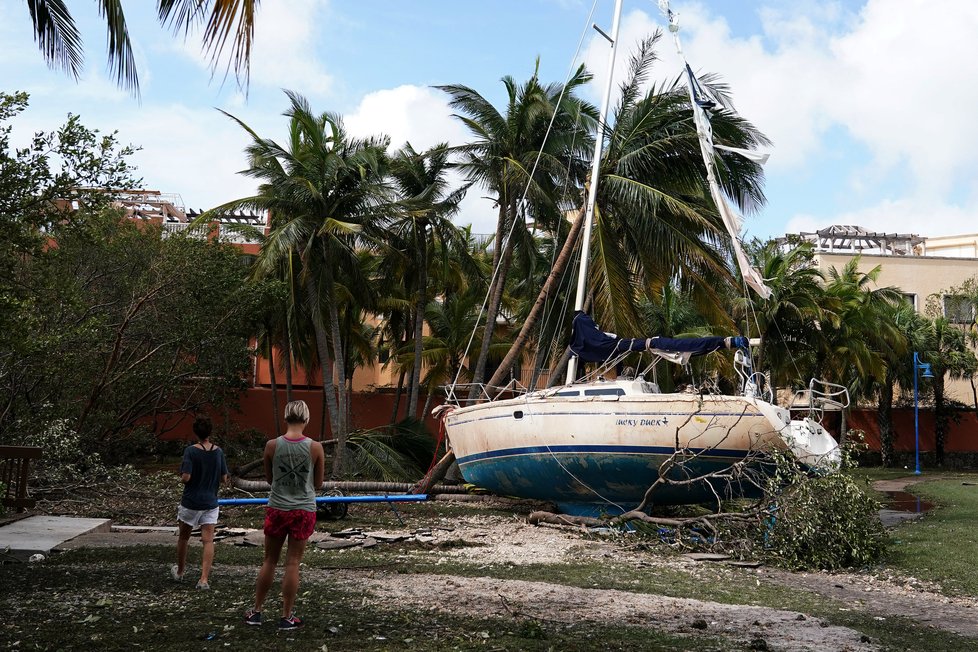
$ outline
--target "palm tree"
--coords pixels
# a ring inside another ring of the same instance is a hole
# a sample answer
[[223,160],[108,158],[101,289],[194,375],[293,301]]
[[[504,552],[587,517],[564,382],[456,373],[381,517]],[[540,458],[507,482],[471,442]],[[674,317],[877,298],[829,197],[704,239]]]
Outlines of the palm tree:
[[270,232],[257,260],[258,269],[270,270],[295,256],[301,268],[299,279],[315,335],[316,349],[333,435],[338,441],[333,469],[334,476],[343,474],[345,441],[349,426],[346,381],[346,339],[340,325],[341,303],[338,288],[355,293],[365,285],[356,256],[357,247],[376,241],[392,212],[392,193],[385,181],[387,138],[351,139],[343,128],[341,117],[330,113],[314,114],[304,97],[286,90],[291,106],[285,114],[289,119],[289,140],[285,146],[260,136],[240,120],[226,113],[253,137],[246,150],[250,166],[242,173],[261,182],[256,195],[229,202],[208,212],[217,213],[244,208],[269,211],[271,215]]
[[502,112],[476,91],[464,85],[449,85],[437,87],[451,96],[450,105],[474,137],[474,141],[454,149],[462,158],[458,166],[469,181],[484,188],[493,195],[498,211],[493,252],[493,276],[490,286],[485,329],[473,374],[473,382],[481,382],[484,377],[490,347],[516,242],[530,243],[525,221],[527,217],[550,219],[550,229],[556,231],[556,223],[561,214],[557,202],[568,175],[582,174],[581,157],[588,148],[586,132],[597,118],[594,108],[574,97],[574,91],[591,78],[581,66],[566,84],[541,85],[536,72],[521,86],[509,75],[502,79],[507,95],[506,107]]
[[[729,322],[722,289],[735,283],[728,266],[729,239],[706,187],[706,174],[688,96],[679,78],[671,84],[646,86],[655,60],[655,46],[660,36],[659,32],[642,42],[631,60],[629,75],[623,87],[602,160],[593,235],[590,285],[594,293],[594,315],[604,327],[623,335],[642,335],[633,289],[636,285],[653,297],[673,282],[691,297],[698,309],[714,323]],[[764,203],[762,170],[758,164],[738,155],[722,152],[717,157],[719,182],[743,213],[752,211]],[[748,122],[726,108],[710,117],[716,143],[746,149],[768,144],[767,138]],[[730,105],[727,89],[708,75],[702,81]]]
[[[905,352],[906,341],[899,329],[889,317],[894,307],[903,301],[903,295],[898,287],[873,287],[882,269],[879,265],[864,273],[858,270],[860,257],[856,256],[847,262],[843,269],[829,268],[825,290],[825,309],[826,321],[821,326],[821,346],[816,358],[816,376],[822,376],[847,388],[853,401],[857,402],[873,393],[874,387],[886,382],[887,359],[895,359]],[[841,414],[841,440],[846,440],[846,412],[844,408]]]
[[821,333],[819,327],[823,319],[824,276],[812,263],[813,251],[810,244],[805,243],[792,247],[786,251],[772,240],[761,247],[756,242],[751,248],[752,261],[771,290],[771,296],[765,300],[753,295],[737,298],[734,302],[734,314],[741,324],[742,332],[758,335],[761,342],[755,354],[754,363],[757,368],[769,372],[773,388],[791,386],[811,376],[814,365],[814,356]]
[[[604,326],[618,333],[640,336],[643,332],[635,287],[655,296],[675,282],[692,297],[701,311],[720,321],[728,321],[720,288],[734,284],[727,263],[726,250],[729,242],[705,185],[705,170],[687,94],[678,82],[643,92],[654,62],[659,32],[641,44],[630,63],[630,69],[603,153],[592,235],[591,287],[595,314]],[[763,202],[761,167],[737,155],[722,154],[718,161],[724,188],[742,210],[751,210]],[[753,126],[732,112],[724,111],[713,116],[717,143],[748,149],[769,142]],[[553,290],[578,236],[579,218],[569,233],[554,270],[537,299],[541,305]],[[537,317],[532,312],[500,370],[505,371]],[[586,151],[573,169],[589,168]],[[721,84],[710,85],[718,96],[727,93]]]
[[[229,40],[232,53],[228,60],[228,70],[233,65],[237,79],[247,85],[257,8],[260,0],[157,0],[157,13],[160,24],[185,35],[198,26],[203,25],[202,48],[210,54],[212,71],[216,71]],[[27,0],[32,22],[35,39],[42,54],[51,68],[62,70],[77,80],[83,67],[84,53],[81,35],[65,0]],[[99,9],[106,26],[108,46],[108,65],[119,86],[138,95],[139,81],[122,0],[99,0]]]
[[894,443],[896,438],[893,426],[892,411],[895,384],[905,389],[913,384],[913,364],[908,364],[911,352],[924,350],[926,337],[930,327],[929,320],[924,316],[916,312],[912,304],[904,300],[890,308],[881,318],[894,324],[901,336],[890,343],[890,347],[884,354],[886,373],[884,380],[874,387],[878,398],[877,421],[880,433],[882,466],[888,467],[894,464]]
[[439,252],[446,255],[450,251],[464,251],[463,235],[451,221],[466,190],[465,186],[452,191],[448,185],[449,155],[450,151],[447,144],[440,144],[423,153],[417,153],[408,142],[394,157],[390,168],[395,187],[401,194],[401,211],[387,232],[388,244],[403,255],[402,278],[408,296],[412,297],[414,355],[412,363],[407,415],[416,419],[421,382],[424,316],[429,296],[430,266],[438,262],[442,265],[447,264],[447,260],[436,261],[432,258]]
[[930,329],[925,340],[928,346],[927,350],[921,352],[922,358],[930,362],[934,375],[931,384],[934,398],[935,414],[935,451],[936,463],[943,466],[946,437],[948,432],[951,413],[945,394],[945,375],[960,379],[974,376],[978,370],[978,360],[966,342],[965,332],[953,324],[945,316],[937,316],[930,323]]

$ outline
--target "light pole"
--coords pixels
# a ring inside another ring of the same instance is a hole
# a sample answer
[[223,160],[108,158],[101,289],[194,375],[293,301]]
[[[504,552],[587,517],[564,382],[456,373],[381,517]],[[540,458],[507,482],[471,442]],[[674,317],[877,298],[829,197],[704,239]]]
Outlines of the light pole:
[[913,352],[913,358],[914,388],[915,429],[915,474],[920,476],[921,472],[920,468],[919,443],[919,419],[918,415],[919,411],[918,401],[918,370],[922,370],[924,378],[934,378],[930,364],[920,361],[918,352]]

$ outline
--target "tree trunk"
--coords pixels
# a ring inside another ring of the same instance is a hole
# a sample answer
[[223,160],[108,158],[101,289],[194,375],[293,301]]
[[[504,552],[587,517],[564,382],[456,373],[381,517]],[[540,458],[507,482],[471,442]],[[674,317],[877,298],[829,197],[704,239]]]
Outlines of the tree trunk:
[[844,446],[847,441],[847,408],[842,408],[840,412],[840,438],[839,443],[840,447]]
[[328,401],[327,398],[327,391],[324,386],[322,389],[322,393],[321,420],[319,441],[324,441],[327,439],[326,432],[327,421],[328,417],[327,406]]
[[538,320],[539,316],[551,294],[556,288],[560,278],[570,259],[583,225],[583,211],[578,209],[578,214],[549,275],[540,291],[532,308],[501,364],[487,384],[493,386],[500,384],[508,371],[516,362],[522,350]]
[[429,413],[433,399],[434,395],[432,391],[427,391],[424,405],[419,419],[423,421]]
[[550,377],[548,381],[547,388],[550,388],[562,383],[571,355],[570,347],[566,347],[561,357],[554,368],[550,371]]
[[892,414],[893,385],[888,379],[881,387],[877,416],[877,420],[880,433],[882,464],[883,468],[893,466],[894,444],[894,438]]
[[427,494],[433,486],[441,482],[455,461],[455,455],[453,451],[449,450],[434,467],[431,472],[416,485],[409,493],[416,494]]
[[414,320],[414,364],[412,369],[411,388],[408,404],[408,416],[416,419],[420,389],[423,347],[423,336],[424,310],[426,303],[427,269],[427,243],[422,243],[419,262],[420,270],[419,286],[416,300]]
[[[475,400],[481,393],[478,385],[483,382],[490,346],[494,332],[495,324],[498,315],[513,247],[512,239],[506,238],[503,246],[502,232],[509,222],[505,208],[501,205],[496,237],[497,250],[494,254],[494,274],[490,287],[490,296],[486,314],[486,325],[477,362],[473,370],[472,385],[468,399]],[[504,250],[499,252],[499,247]]]
[[291,334],[289,331],[284,340],[284,351],[285,355],[284,366],[286,381],[286,396],[287,402],[291,402],[294,400],[293,395],[293,381],[292,374],[293,370],[292,363]]
[[[312,273],[306,266],[307,276],[305,284],[308,304],[313,324],[321,373],[324,398],[324,407],[328,412],[333,438],[340,429],[338,421],[339,412],[333,380],[332,361],[329,350],[329,345],[322,319],[322,313],[319,303],[318,285]],[[323,424],[325,429],[325,418]]]
[[398,419],[399,405],[403,391],[404,380],[406,375],[403,369],[400,370],[397,387],[395,394],[390,422],[392,424],[397,423]]
[[[341,477],[345,471],[346,445],[348,433],[348,406],[346,380],[345,359],[339,321],[339,313],[335,301],[329,301],[328,310],[330,318],[330,325],[333,341],[335,367],[337,375],[336,386],[339,393],[337,400],[339,409],[336,420],[337,428],[333,433],[333,438],[337,440],[333,468],[333,477],[337,478]],[[326,279],[332,285],[331,275]]]
[[272,395],[273,415],[273,419],[275,426],[275,434],[276,438],[281,436],[281,414],[279,409],[278,392],[274,356],[274,348],[269,338],[267,347],[268,353],[270,382]]
[[935,411],[935,461],[938,466],[943,466],[945,441],[949,419],[945,403],[944,370],[938,368],[934,370],[933,386]]

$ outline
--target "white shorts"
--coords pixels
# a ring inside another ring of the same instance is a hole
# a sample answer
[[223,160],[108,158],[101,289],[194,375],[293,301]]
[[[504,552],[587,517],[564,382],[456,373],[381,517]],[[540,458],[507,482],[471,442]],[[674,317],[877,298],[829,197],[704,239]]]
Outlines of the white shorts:
[[218,520],[219,508],[217,507],[207,510],[195,510],[179,505],[177,517],[180,522],[187,524],[193,527],[216,524]]

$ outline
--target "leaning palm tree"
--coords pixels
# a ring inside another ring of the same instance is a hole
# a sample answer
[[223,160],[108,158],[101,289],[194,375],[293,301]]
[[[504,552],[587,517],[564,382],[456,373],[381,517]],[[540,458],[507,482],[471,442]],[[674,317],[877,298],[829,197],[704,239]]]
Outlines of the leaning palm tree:
[[344,471],[344,444],[349,425],[346,393],[346,341],[340,325],[342,306],[338,288],[355,291],[364,284],[356,252],[358,248],[376,240],[392,212],[392,197],[386,178],[388,138],[351,139],[344,129],[340,117],[330,113],[314,114],[304,97],[286,90],[291,105],[285,114],[289,119],[289,139],[285,145],[262,137],[240,120],[229,114],[253,138],[246,150],[250,166],[242,173],[261,182],[256,195],[228,202],[208,212],[217,213],[245,208],[271,212],[270,232],[256,262],[259,270],[271,270],[294,255],[301,268],[300,281],[315,336],[317,353],[333,436],[338,441],[332,474],[341,475]]
[[[596,201],[589,268],[594,314],[605,327],[618,333],[638,336],[644,332],[637,305],[638,289],[655,296],[674,283],[691,297],[700,310],[718,322],[728,321],[722,289],[735,283],[726,259],[729,240],[705,184],[706,174],[688,95],[679,81],[645,90],[655,60],[655,46],[661,34],[657,33],[641,43],[631,61],[600,164],[599,189]],[[722,153],[718,158],[721,180],[727,193],[743,211],[753,210],[764,201],[761,183],[764,174],[758,164],[734,154]],[[739,148],[752,148],[769,142],[752,125],[731,111],[724,110],[713,115],[713,130],[718,143]],[[579,236],[579,217],[571,230],[537,301],[542,304],[555,288]],[[535,315],[531,313],[506,359],[489,384],[496,384],[498,374],[506,371],[534,325]],[[727,97],[726,88],[713,82],[710,87],[717,96]],[[589,151],[576,162],[576,169],[587,169]]]
[[[469,181],[487,190],[495,201],[498,213],[493,250],[493,270],[485,319],[486,326],[473,372],[473,382],[483,381],[490,347],[516,242],[529,242],[526,220],[548,215],[552,221],[561,215],[557,203],[569,173],[583,176],[582,157],[589,147],[585,133],[597,121],[594,107],[575,98],[574,92],[591,78],[582,66],[565,84],[541,84],[536,72],[526,83],[520,85],[510,76],[503,77],[507,100],[505,109],[501,111],[475,90],[463,85],[449,85],[437,87],[451,96],[450,105],[472,134],[473,141],[454,149],[462,157],[458,166]],[[550,230],[557,229],[551,221]]]
[[[172,28],[175,33],[187,33],[203,24],[202,47],[210,56],[212,71],[216,71],[230,39],[232,53],[228,60],[228,70],[232,65],[237,79],[247,85],[257,8],[260,0],[157,0],[157,15],[161,25]],[[65,0],[27,0],[35,39],[46,61],[51,68],[62,70],[77,80],[83,68],[84,52],[81,34]],[[108,65],[119,86],[138,94],[139,81],[122,0],[99,0],[100,15],[105,22],[108,45]]]

